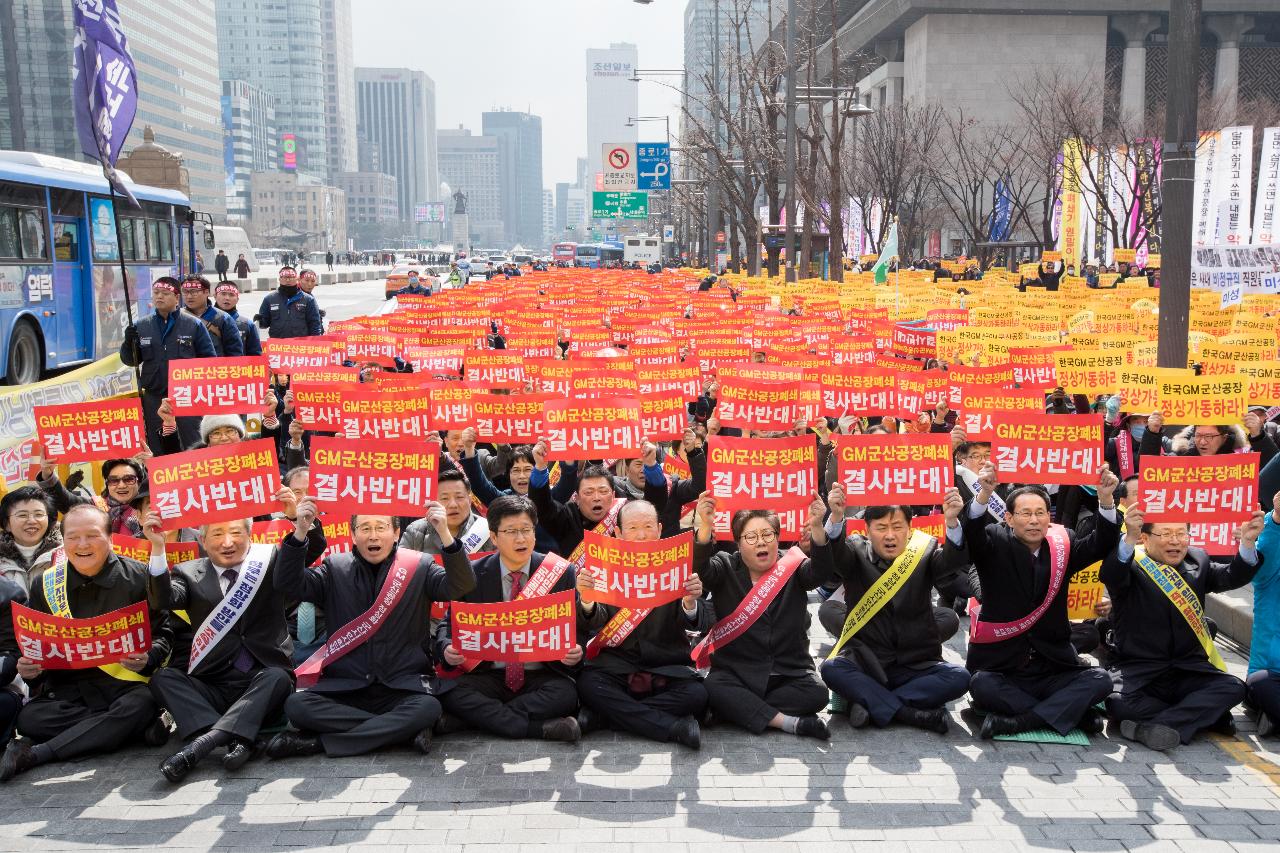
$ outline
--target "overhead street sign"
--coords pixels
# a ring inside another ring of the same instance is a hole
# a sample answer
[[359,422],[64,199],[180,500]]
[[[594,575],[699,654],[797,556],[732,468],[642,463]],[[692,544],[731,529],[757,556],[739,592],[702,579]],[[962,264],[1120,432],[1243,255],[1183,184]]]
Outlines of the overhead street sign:
[[646,219],[648,215],[648,194],[644,192],[593,192],[593,200],[592,219],[620,218],[631,219]]
[[644,190],[666,190],[671,188],[670,145],[665,143],[637,143],[636,147],[637,181],[637,188]]
[[602,147],[602,190],[607,191],[629,191],[637,189],[637,163],[635,143],[604,143]]

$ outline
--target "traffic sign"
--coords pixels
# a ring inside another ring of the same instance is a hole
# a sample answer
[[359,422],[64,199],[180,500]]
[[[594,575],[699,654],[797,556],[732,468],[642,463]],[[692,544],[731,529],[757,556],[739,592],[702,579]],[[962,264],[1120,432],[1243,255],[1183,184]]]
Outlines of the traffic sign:
[[637,189],[637,170],[636,147],[635,143],[604,143],[602,147],[602,190],[607,191],[629,191]]
[[668,225],[663,227],[663,241],[669,243],[674,242],[674,226]]
[[622,218],[633,219],[644,219],[648,217],[648,194],[644,192],[593,192],[593,202],[592,219]]
[[637,187],[644,190],[665,190],[671,188],[670,147],[668,143],[636,143]]

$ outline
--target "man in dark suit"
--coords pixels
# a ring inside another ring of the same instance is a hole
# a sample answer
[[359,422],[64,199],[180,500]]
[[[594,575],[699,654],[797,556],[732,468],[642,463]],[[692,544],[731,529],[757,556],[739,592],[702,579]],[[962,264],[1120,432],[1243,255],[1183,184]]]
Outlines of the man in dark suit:
[[22,695],[12,686],[17,673],[17,663],[20,653],[13,628],[12,617],[12,603],[27,604],[26,591],[15,581],[0,575],[0,749],[9,742],[19,712],[22,706]]
[[[192,631],[189,654],[186,666],[166,666],[154,675],[149,687],[155,699],[175,719],[180,737],[191,741],[161,764],[161,772],[172,783],[180,782],[197,764],[219,747],[227,748],[222,763],[227,770],[238,770],[252,755],[252,746],[264,722],[278,716],[287,697],[293,692],[292,647],[285,617],[288,601],[273,585],[274,546],[250,544],[251,519],[208,524],[201,529],[201,547],[208,557],[183,563],[159,579],[170,586],[169,609],[186,613]],[[143,530],[152,544],[151,569],[165,569],[164,537],[158,517],[151,513]]]
[[[579,701],[571,673],[584,659],[581,641],[558,663],[507,664],[486,662],[442,685],[441,701],[448,715],[442,723],[442,733],[469,725],[508,738],[535,738],[576,743],[582,733],[575,717]],[[500,497],[490,504],[487,518],[498,552],[475,562],[476,587],[460,600],[475,603],[514,601],[538,571],[547,555],[536,552],[533,547],[538,514],[529,498],[513,495]],[[437,653],[449,667],[459,668],[465,660],[452,643],[450,619],[440,623]],[[577,605],[579,638],[602,626],[603,610],[597,607],[589,616]],[[549,592],[574,590],[577,580],[572,567],[567,568]]]
[[[854,609],[906,551],[913,535],[928,541],[915,568],[895,594],[857,630],[841,648],[838,655],[824,662],[819,671],[828,686],[849,701],[850,723],[858,729],[873,721],[880,728],[896,722],[940,733],[949,731],[946,703],[963,695],[969,687],[969,675],[963,667],[943,661],[941,635],[931,593],[936,586],[944,597],[967,597],[970,592],[964,570],[968,562],[963,553],[941,547],[929,534],[912,532],[910,506],[870,506],[864,513],[868,535],[845,536],[844,523],[845,494],[843,486],[836,483],[829,496],[830,515],[827,522],[837,573],[843,580],[847,605]],[[957,489],[949,489],[942,505],[947,525],[958,527],[964,504]],[[942,612],[955,618],[951,610]]]
[[532,450],[535,460],[535,468],[530,476],[528,495],[543,526],[557,541],[561,555],[573,562],[575,552],[583,540],[583,531],[604,525],[603,534],[611,535],[616,524],[616,515],[611,514],[616,498],[612,477],[604,467],[597,465],[587,465],[579,474],[575,501],[562,503],[552,497],[547,457],[548,446],[545,440],[533,444]]
[[[1229,566],[1215,565],[1203,550],[1189,547],[1190,539],[1186,523],[1146,523],[1140,506],[1131,506],[1125,514],[1125,536],[1102,564],[1100,575],[1111,598],[1115,649],[1111,664],[1116,690],[1106,699],[1109,716],[1119,723],[1121,735],[1158,751],[1189,743],[1199,731],[1212,727],[1234,732],[1230,710],[1245,698],[1245,684],[1227,671],[1204,622],[1204,603],[1208,594],[1236,589],[1250,582],[1263,563],[1255,544],[1263,529],[1264,515],[1260,510],[1235,532],[1240,549]],[[1147,571],[1153,571],[1191,600],[1191,619],[1199,624],[1199,637],[1187,618]]]
[[148,604],[152,647],[126,654],[118,663],[91,669],[44,671],[39,663],[22,656],[17,662],[17,672],[31,688],[33,698],[18,714],[18,730],[24,738],[10,742],[0,762],[0,781],[6,781],[41,764],[70,759],[92,753],[113,751],[140,738],[150,746],[162,745],[168,736],[147,686],[147,677],[169,657],[172,643],[164,591],[144,564],[112,554],[107,513],[92,504],[78,504],[69,509],[61,522],[66,560],[57,560],[33,580],[29,606],[39,612],[77,618],[97,617],[145,600]]
[[[980,732],[983,739],[1047,726],[1064,735],[1077,726],[1092,734],[1102,731],[1103,718],[1092,706],[1111,693],[1111,678],[1105,670],[1083,664],[1071,644],[1070,622],[1067,618],[1067,596],[1070,577],[1105,556],[1117,544],[1120,532],[1113,494],[1119,481],[1104,464],[1098,474],[1098,517],[1095,532],[1082,537],[1051,523],[1049,495],[1038,486],[1023,486],[1010,492],[1003,524],[996,524],[987,506],[998,484],[995,467],[986,462],[978,478],[979,491],[963,510],[961,530],[947,529],[948,548],[967,546],[982,589],[981,625],[972,626],[967,665],[973,675],[970,690],[975,705],[987,712]],[[1065,548],[1060,573],[1055,577],[1052,564],[1060,548]],[[991,625],[1002,626],[999,634],[986,627]]]
[[[425,514],[442,542],[443,568],[429,556],[398,547],[399,521],[393,516],[352,515],[353,552],[326,557],[316,570],[306,569],[306,538],[318,511],[313,500],[304,497],[297,505],[294,532],[282,541],[275,571],[275,587],[288,598],[322,606],[330,629],[327,643],[316,653],[323,662],[317,683],[285,700],[285,713],[299,732],[288,731],[274,737],[266,748],[270,758],[325,752],[329,756],[355,755],[409,740],[424,754],[431,748],[431,729],[442,711],[427,682],[435,670],[426,650],[430,639],[430,615],[433,602],[455,600],[475,589],[475,576],[461,544],[449,532],[445,510],[438,502],[428,501]],[[298,671],[300,685],[312,671],[305,663]],[[381,602],[394,602],[387,611],[374,610]],[[380,612],[376,624],[369,617]],[[342,647],[340,655],[329,650]]]
[[[708,701],[707,692],[691,663],[689,633],[704,634],[715,620],[709,604],[702,600],[703,584],[698,575],[691,574],[686,584],[684,597],[652,609],[639,625],[616,646],[604,645],[598,655],[588,661],[578,678],[578,692],[583,706],[577,719],[583,732],[606,727],[627,731],[661,742],[673,740],[693,749],[700,748],[699,718],[704,714]],[[619,538],[626,541],[651,541],[660,539],[662,531],[658,510],[646,500],[633,500],[624,505],[618,517]],[[584,610],[602,610],[606,626],[620,608],[599,603],[585,603]]]

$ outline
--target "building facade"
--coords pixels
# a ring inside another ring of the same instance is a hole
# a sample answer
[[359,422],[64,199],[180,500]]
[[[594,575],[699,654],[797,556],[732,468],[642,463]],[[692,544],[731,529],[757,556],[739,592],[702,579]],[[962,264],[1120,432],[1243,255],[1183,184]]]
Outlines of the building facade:
[[377,151],[378,169],[397,178],[398,210],[402,222],[412,223],[415,204],[437,200],[439,182],[438,159],[436,144],[436,107],[434,82],[424,72],[408,69],[386,68],[357,68],[355,74],[358,135]]
[[252,209],[249,231],[255,245],[278,245],[284,240],[295,240],[309,251],[346,250],[348,238],[346,196],[342,189],[322,183],[317,177],[295,172],[261,172],[251,175]]
[[542,239],[538,246],[543,247],[548,247],[552,241],[552,237],[555,231],[556,213],[555,195],[552,190],[543,189],[543,218]]
[[390,245],[386,241],[400,236],[400,220],[398,203],[397,182],[394,176],[378,172],[347,172],[339,175],[335,183],[345,194],[348,233],[355,241],[356,249],[371,249]]
[[328,175],[335,176],[358,169],[354,60],[351,0],[322,0],[322,17],[324,45],[323,62],[326,106],[326,132],[328,151]]
[[511,111],[494,111],[482,113],[483,134],[498,139],[500,194],[505,243],[513,245],[518,243],[530,248],[540,245],[542,234],[542,130],[540,117],[526,113]]
[[581,187],[589,192],[601,188],[603,146],[608,143],[635,143],[637,139],[637,127],[627,127],[629,119],[638,116],[638,84],[631,81],[639,62],[636,46],[625,43],[616,43],[605,49],[590,49],[586,50],[587,114],[587,167]]
[[[470,237],[473,244],[488,247],[496,247],[502,244],[505,238],[499,168],[499,140],[494,136],[474,135],[468,130],[460,127],[456,129],[443,129],[438,132],[438,151],[440,179],[449,185],[451,192],[461,191],[466,195]],[[452,217],[453,205],[452,200],[446,200],[447,215]]]
[[216,21],[218,69],[222,79],[243,80],[270,93],[274,99],[278,134],[292,134],[296,142],[297,170],[322,180],[327,179],[330,170],[329,137],[330,106],[327,101],[325,67],[327,46],[324,36],[324,0],[218,0]]
[[253,173],[277,170],[278,161],[274,100],[269,93],[244,81],[223,80],[222,86],[221,108],[222,116],[224,167],[227,213],[229,219],[236,220],[250,217],[252,205],[250,178]]
[[0,149],[25,150],[72,159],[81,159],[73,112],[71,71],[73,32],[71,3],[46,3],[41,0],[7,0],[0,3]]

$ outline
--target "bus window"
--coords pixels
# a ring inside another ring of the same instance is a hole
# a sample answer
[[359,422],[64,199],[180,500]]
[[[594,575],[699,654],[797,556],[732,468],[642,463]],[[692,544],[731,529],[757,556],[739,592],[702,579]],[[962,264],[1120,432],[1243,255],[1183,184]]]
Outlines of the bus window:
[[159,233],[160,237],[159,242],[159,256],[162,261],[169,262],[173,262],[173,244],[172,227],[169,222],[158,222]]
[[148,240],[148,260],[156,260],[160,259],[163,253],[160,227],[160,223],[153,219],[146,220]]
[[84,195],[82,191],[54,188],[50,188],[50,202],[54,216],[63,216],[80,218],[84,216]]
[[78,232],[78,224],[67,222],[55,222],[54,237],[55,259],[60,262],[79,262]]
[[48,260],[48,255],[44,217],[44,212],[40,210],[27,208],[18,210],[22,257],[25,260]]
[[134,220],[127,218],[120,218],[118,222],[119,233],[123,252],[123,256],[125,260],[133,260],[137,257],[136,252],[134,234]]

